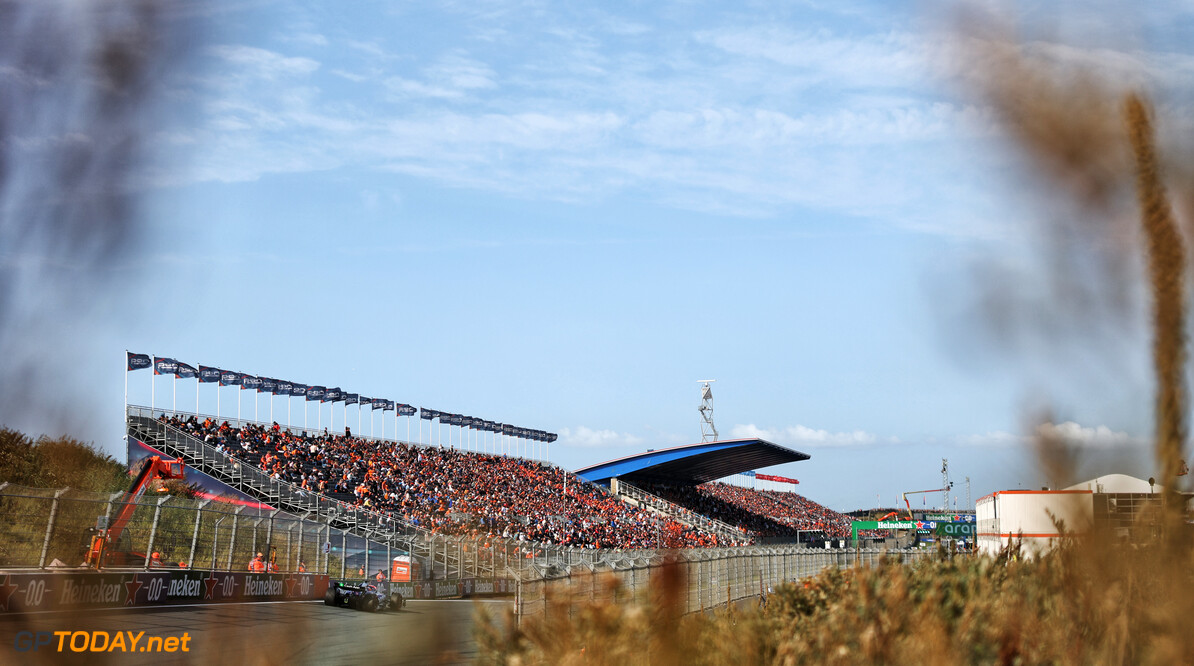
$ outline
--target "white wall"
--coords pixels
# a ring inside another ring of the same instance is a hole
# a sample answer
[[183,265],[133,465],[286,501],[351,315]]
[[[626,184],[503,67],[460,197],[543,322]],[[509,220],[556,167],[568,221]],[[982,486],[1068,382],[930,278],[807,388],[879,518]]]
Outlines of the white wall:
[[1082,532],[1089,529],[1093,521],[1093,494],[1089,491],[1001,491],[981,498],[976,505],[977,545],[979,551],[994,555],[1016,537],[1022,539],[1023,552],[1030,556],[1048,549],[1060,535],[1054,519],[1061,519],[1067,532]]

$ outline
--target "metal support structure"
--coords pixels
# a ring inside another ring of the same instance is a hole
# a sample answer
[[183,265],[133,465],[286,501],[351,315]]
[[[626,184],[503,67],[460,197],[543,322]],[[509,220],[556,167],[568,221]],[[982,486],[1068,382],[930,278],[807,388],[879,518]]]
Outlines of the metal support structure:
[[[273,546],[272,538],[273,534],[274,521],[275,517],[281,510],[276,509],[270,513],[267,526],[267,531],[265,548],[266,558],[267,562],[271,560],[272,555],[271,550]],[[275,557],[273,561],[277,561]]]
[[233,514],[233,521],[226,566],[226,570],[231,571],[232,569],[232,559],[235,547],[236,537],[240,514],[244,509],[244,505],[237,507]]
[[53,497],[50,514],[48,521],[38,565],[39,568],[45,568],[47,555],[49,550],[53,530],[56,522],[60,497],[70,488],[64,488],[56,491]]
[[949,510],[949,490],[951,489],[952,485],[949,480],[948,465],[948,459],[944,458],[942,460],[942,476],[943,480],[942,487],[944,488],[942,510],[948,512]]
[[193,530],[191,547],[188,555],[187,566],[194,568],[195,553],[198,541],[198,537],[200,525],[202,519],[204,507],[211,502],[210,498],[201,501],[196,510],[196,517]]
[[340,578],[342,579],[346,578],[347,564],[346,565],[347,557],[347,532],[341,531],[342,542],[341,547],[341,565]]
[[145,555],[144,569],[149,570],[152,560],[152,554],[154,551],[154,544],[159,523],[161,508],[170,498],[169,495],[158,499],[156,505],[150,533]]
[[713,397],[711,389],[711,384],[717,380],[698,380],[698,383],[702,385],[701,390],[702,399],[698,410],[701,416],[701,422],[702,442],[706,443],[718,440],[719,436],[713,420]]

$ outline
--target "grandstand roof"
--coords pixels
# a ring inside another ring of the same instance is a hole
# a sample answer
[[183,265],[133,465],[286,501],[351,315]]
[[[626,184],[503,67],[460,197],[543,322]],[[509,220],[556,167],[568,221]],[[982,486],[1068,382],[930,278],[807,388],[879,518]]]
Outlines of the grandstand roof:
[[609,486],[610,478],[617,477],[631,481],[639,479],[677,484],[696,485],[735,474],[779,464],[807,460],[809,455],[760,439],[739,439],[699,443],[657,450],[620,458],[576,470],[576,475],[591,482]]

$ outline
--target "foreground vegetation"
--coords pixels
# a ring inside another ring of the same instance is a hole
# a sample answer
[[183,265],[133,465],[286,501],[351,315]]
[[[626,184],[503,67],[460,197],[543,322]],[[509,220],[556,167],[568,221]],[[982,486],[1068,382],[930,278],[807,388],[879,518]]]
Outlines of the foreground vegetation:
[[557,598],[545,618],[524,619],[521,626],[484,617],[479,624],[484,662],[508,664],[877,664],[1038,663],[1123,664],[1194,663],[1194,587],[1189,549],[1175,544],[1121,545],[1095,535],[1036,560],[1021,558],[1014,548],[995,558],[944,553],[906,566],[887,559],[878,567],[832,570],[774,591],[763,607],[734,608],[680,617],[672,608],[685,582],[672,578],[632,604],[581,603],[570,616],[563,607],[569,600]]
[[129,483],[127,467],[111,456],[102,452],[93,444],[66,436],[51,438],[43,435],[36,440],[18,431],[0,427],[0,481],[32,487],[57,488],[69,487],[78,490],[98,492],[113,492],[127,488]]

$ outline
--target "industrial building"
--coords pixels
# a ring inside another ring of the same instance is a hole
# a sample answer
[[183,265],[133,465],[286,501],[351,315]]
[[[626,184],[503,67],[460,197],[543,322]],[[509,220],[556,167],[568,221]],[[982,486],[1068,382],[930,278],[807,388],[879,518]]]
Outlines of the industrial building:
[[1031,556],[1049,550],[1062,535],[1060,528],[1070,534],[1087,532],[1094,526],[1109,528],[1120,538],[1132,538],[1132,530],[1149,529],[1149,524],[1137,520],[1148,507],[1160,507],[1162,488],[1148,481],[1120,474],[1110,474],[1076,484],[1062,490],[1014,490],[998,491],[979,499],[976,508],[977,535],[976,542],[978,551],[994,555],[1016,538],[1021,540],[1023,552]]

